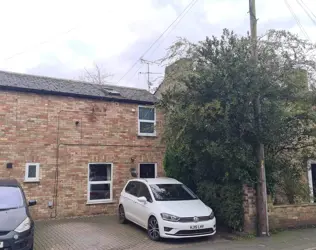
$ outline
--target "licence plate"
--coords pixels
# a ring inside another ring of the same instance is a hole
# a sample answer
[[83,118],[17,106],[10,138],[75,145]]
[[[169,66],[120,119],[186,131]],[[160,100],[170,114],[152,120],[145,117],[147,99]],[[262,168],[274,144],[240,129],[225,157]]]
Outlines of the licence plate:
[[202,229],[204,228],[204,225],[191,225],[190,228],[191,230]]
[[3,248],[4,247],[4,243],[0,241],[0,248]]

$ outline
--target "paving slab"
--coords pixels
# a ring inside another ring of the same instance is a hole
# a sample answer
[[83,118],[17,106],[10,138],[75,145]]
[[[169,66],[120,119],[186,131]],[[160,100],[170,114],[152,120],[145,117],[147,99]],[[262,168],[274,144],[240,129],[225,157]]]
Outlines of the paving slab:
[[153,242],[148,238],[145,230],[131,223],[123,225],[119,224],[115,216],[95,216],[93,217],[77,218],[57,220],[39,221],[35,222],[35,250],[121,250],[144,250],[148,249],[153,250],[162,250],[174,248],[180,248],[186,246],[196,246],[202,243],[208,243],[213,244],[216,242],[223,242],[228,241],[219,237],[178,240],[164,240],[161,242]]

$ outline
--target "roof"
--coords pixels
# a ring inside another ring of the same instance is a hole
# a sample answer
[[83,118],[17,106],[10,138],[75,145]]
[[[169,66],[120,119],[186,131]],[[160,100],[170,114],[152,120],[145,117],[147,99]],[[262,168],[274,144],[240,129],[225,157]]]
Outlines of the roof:
[[176,179],[165,177],[160,177],[156,178],[143,178],[133,179],[132,182],[133,180],[145,182],[150,185],[153,184],[180,184],[182,183],[176,180]]
[[0,186],[11,186],[15,187],[19,186],[19,184],[17,180],[15,179],[1,179],[0,177]]
[[73,80],[54,78],[43,76],[16,73],[4,71],[0,71],[0,90],[9,90],[46,94],[67,96],[115,101],[122,102],[128,102],[144,104],[153,104],[158,100],[155,96],[145,89],[141,89],[121,86],[92,84],[87,82]]

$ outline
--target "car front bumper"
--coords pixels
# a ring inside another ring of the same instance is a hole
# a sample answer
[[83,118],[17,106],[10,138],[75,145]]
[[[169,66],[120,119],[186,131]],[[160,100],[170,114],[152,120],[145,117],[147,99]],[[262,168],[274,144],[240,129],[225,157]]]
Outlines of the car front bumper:
[[[31,229],[27,231],[22,233],[17,233],[13,231],[9,232],[5,235],[0,235],[0,240],[3,244],[3,248],[0,247],[0,250],[30,250],[33,245],[34,237],[34,229]],[[17,239],[15,238],[18,237]]]
[[216,234],[216,218],[214,218],[214,219],[206,221],[201,221],[196,223],[194,222],[173,222],[167,221],[160,219],[159,224],[160,236],[164,238],[189,238],[198,237],[211,236],[215,234]]

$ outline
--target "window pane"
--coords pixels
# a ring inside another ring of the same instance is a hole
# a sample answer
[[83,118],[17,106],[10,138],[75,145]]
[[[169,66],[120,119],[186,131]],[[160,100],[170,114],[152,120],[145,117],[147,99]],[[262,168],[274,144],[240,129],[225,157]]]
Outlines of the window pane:
[[142,197],[142,196],[146,197],[146,198],[148,202],[152,202],[151,194],[150,193],[147,187],[144,183],[139,183],[140,185],[140,189],[138,197]]
[[132,181],[130,181],[125,190],[126,192],[134,196],[136,196],[138,192],[139,187],[138,182]]
[[29,165],[28,168],[28,178],[36,178],[36,165]]
[[140,133],[154,133],[155,129],[154,127],[154,123],[148,122],[140,122]]
[[157,177],[155,175],[155,164],[140,164],[139,175],[140,178],[153,178]]
[[155,115],[154,108],[139,107],[139,119],[144,120],[150,120],[154,121],[155,119]]
[[16,187],[12,187],[0,186],[0,209],[16,208],[19,207],[23,206],[23,197],[20,188]]
[[90,164],[89,167],[89,181],[111,181],[111,164]]
[[110,184],[90,184],[90,200],[95,200],[110,199]]

